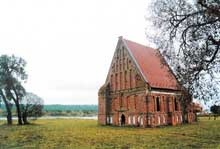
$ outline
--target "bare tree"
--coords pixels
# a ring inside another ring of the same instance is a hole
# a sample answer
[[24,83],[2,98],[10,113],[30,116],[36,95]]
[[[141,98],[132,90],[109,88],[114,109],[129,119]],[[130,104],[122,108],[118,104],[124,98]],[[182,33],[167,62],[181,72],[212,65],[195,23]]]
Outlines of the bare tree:
[[219,84],[219,78],[216,78],[220,71],[219,67],[220,61],[220,54],[219,50],[220,44],[220,0],[156,0],[151,3],[150,11],[151,17],[147,18],[147,20],[152,22],[155,32],[147,37],[149,37],[156,44],[176,75],[178,80],[190,94],[197,98],[205,100],[213,99],[219,89],[216,84]]
[[170,65],[179,82],[183,86],[182,90],[185,94],[181,101],[183,109],[184,110],[186,109],[186,103],[191,101],[192,97],[205,101],[218,99],[219,82],[219,78],[217,78],[220,72],[220,54],[219,50],[220,44],[220,0],[153,0],[149,8],[150,17],[146,20],[151,23],[152,26],[146,32],[147,37],[159,48],[161,53],[165,58],[166,62]]
[[22,99],[20,104],[22,116],[22,119],[24,124],[28,124],[28,119],[26,118],[30,117],[34,117],[36,118],[42,116],[43,112],[42,114],[43,106],[43,99],[32,93],[27,93]]

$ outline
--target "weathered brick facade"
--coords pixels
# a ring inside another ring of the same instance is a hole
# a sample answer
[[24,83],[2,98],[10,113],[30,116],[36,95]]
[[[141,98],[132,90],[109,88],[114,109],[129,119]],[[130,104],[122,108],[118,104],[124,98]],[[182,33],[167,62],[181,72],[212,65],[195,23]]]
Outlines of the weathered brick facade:
[[[172,73],[167,71],[167,68],[160,68],[154,65],[160,63],[160,58],[155,59],[159,55],[144,57],[144,54],[136,53],[135,49],[136,50],[148,52],[146,48],[141,45],[124,39],[120,36],[117,46],[105,84],[100,88],[99,92],[98,107],[98,120],[99,124],[105,125],[109,124],[114,125],[125,125],[147,127],[153,127],[163,125],[176,125],[182,123],[183,118],[180,100],[183,97],[180,90],[178,89],[177,85],[171,86],[176,83],[175,78]],[[195,121],[195,114],[192,109],[188,105],[186,117],[189,123]],[[171,80],[167,80],[166,73],[169,73]],[[146,59],[148,59],[149,63],[145,63]],[[188,100],[190,104],[191,103],[191,99]],[[160,71],[165,72],[161,74]],[[151,65],[150,62],[154,62]],[[147,68],[148,72],[147,70],[142,68]],[[149,74],[151,70],[151,74]],[[157,70],[162,69],[164,70]]]

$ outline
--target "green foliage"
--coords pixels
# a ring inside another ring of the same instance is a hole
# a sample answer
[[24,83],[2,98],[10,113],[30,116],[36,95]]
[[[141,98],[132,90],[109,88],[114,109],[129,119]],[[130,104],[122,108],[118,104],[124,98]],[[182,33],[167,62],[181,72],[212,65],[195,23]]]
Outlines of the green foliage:
[[22,115],[26,115],[28,117],[38,117],[42,116],[43,104],[44,103],[43,99],[38,96],[35,94],[28,92],[22,99],[20,106],[21,106]]
[[98,110],[96,109],[98,109],[97,105],[44,105],[44,115],[47,116],[93,116],[97,115]]
[[214,105],[210,107],[210,111],[214,114],[220,114],[220,106]]
[[[43,110],[45,112],[60,111],[93,111],[97,112],[98,110],[98,106],[96,105],[62,105],[56,104],[54,105],[44,105]],[[2,106],[0,108],[4,111],[6,110],[4,105],[0,105]],[[12,109],[16,110],[15,109],[15,105],[12,105]]]
[[[98,106],[96,105],[60,105],[56,104],[58,105],[43,105],[43,116],[93,116],[97,115],[98,110]],[[1,109],[0,116],[5,116],[6,112],[5,106],[3,105],[2,104]],[[15,105],[12,105],[12,114],[15,115],[15,111],[16,111]]]
[[35,120],[38,116],[39,117],[43,115],[43,103],[44,103],[43,99],[38,96],[35,94],[28,92],[22,99],[20,105],[21,109],[22,119],[24,124],[29,124],[28,119],[28,117],[35,117]]
[[64,111],[68,111],[66,110],[73,111],[98,111],[98,106],[96,105],[62,105],[56,104],[58,105],[44,105],[44,111],[59,111],[57,110]]
[[35,124],[20,127],[16,125],[9,127],[5,125],[1,125],[5,122],[0,121],[0,144],[0,148],[101,148],[99,149],[108,148],[169,148],[220,148],[220,132],[219,134],[220,126],[220,120],[208,120],[208,118],[201,118],[200,122],[195,124],[172,127],[171,126],[159,128],[148,128],[144,129],[140,128],[125,127],[101,126],[97,125],[97,121],[93,120],[64,119],[50,120],[39,120],[35,121]]
[[[5,105],[3,103],[0,108],[2,111],[6,111]],[[15,111],[16,109],[15,105],[13,103],[12,105],[12,111]]]

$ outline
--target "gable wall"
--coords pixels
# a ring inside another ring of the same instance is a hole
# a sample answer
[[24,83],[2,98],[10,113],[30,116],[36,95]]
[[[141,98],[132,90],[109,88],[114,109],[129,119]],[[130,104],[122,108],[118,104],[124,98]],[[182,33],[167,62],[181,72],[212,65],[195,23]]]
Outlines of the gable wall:
[[119,125],[119,121],[121,113],[122,114],[124,114],[126,118],[126,125],[128,122],[128,118],[129,116],[136,117],[133,119],[135,124],[136,124],[138,119],[137,115],[141,113],[145,113],[147,112],[146,101],[145,99],[146,95],[146,84],[140,74],[133,60],[125,46],[121,43],[120,43],[117,48],[114,55],[109,73],[107,80],[107,84],[108,82],[110,86],[111,104],[110,112],[106,112],[111,116],[112,116],[112,124],[117,125]]
[[142,80],[141,76],[138,72],[133,60],[132,59],[129,53],[123,44],[122,44],[117,48],[112,61],[111,67],[109,72],[108,81],[110,83],[111,91],[117,91],[135,88],[138,87],[144,87],[145,85],[144,81]]

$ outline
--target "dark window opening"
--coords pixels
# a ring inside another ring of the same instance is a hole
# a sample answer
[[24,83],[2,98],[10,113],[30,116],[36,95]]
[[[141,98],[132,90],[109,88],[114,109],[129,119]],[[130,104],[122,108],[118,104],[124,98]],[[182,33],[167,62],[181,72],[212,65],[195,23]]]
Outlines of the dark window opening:
[[130,70],[129,77],[129,84],[130,82],[129,87],[132,88],[132,70]]
[[137,96],[135,94],[134,101],[134,109],[138,108],[137,107]]
[[[155,101],[155,97],[153,95],[153,101]],[[156,111],[155,107],[156,108],[154,105],[154,110]]]
[[127,89],[127,71],[125,71],[124,79],[125,85],[124,83],[124,88]]
[[128,58],[127,61],[127,65],[126,63],[127,69],[129,69]]
[[115,90],[118,90],[118,74],[116,72],[115,77]]
[[122,72],[120,72],[119,80],[120,90],[122,86]]
[[125,124],[125,119],[126,121],[125,116],[123,113],[121,116],[120,123],[121,121],[121,126],[124,126]]
[[175,111],[178,111],[178,102],[176,98],[174,99],[175,105]]
[[160,111],[160,98],[158,97],[156,97],[156,111]]
[[111,75],[110,85],[112,90],[113,90],[113,75]]
[[169,97],[167,97],[166,100],[166,111],[169,112],[170,112],[169,107]]

